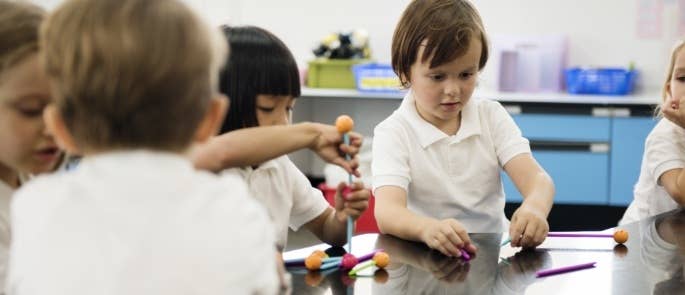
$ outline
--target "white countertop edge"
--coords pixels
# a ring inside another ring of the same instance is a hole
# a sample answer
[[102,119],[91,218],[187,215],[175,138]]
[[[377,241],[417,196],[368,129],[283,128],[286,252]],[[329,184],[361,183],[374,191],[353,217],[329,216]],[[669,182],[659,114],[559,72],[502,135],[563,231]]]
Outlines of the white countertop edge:
[[[566,93],[531,93],[501,92],[479,89],[474,92],[474,97],[483,98],[505,102],[546,103],[585,104],[592,104],[611,105],[615,104],[630,105],[654,105],[659,104],[661,99],[659,93],[655,91],[634,94],[623,96],[599,95],[574,95]],[[373,99],[395,99],[399,100],[403,98],[404,92],[362,92],[352,89],[305,88],[303,88],[301,97],[308,98],[350,98]]]

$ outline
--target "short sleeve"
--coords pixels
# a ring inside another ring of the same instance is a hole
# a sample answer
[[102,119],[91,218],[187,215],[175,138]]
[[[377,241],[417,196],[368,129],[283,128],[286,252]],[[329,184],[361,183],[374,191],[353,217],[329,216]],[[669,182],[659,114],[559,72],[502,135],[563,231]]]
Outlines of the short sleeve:
[[489,115],[489,123],[491,127],[492,140],[495,146],[495,151],[498,158],[499,162],[502,167],[510,160],[517,155],[527,153],[531,153],[529,142],[526,138],[523,137],[521,131],[507,111],[500,103],[492,101],[486,101]]
[[303,225],[314,219],[324,212],[329,206],[321,191],[313,187],[305,175],[289,159],[285,158],[284,164],[285,174],[291,182],[290,184],[292,189],[293,205],[290,215],[290,220],[289,225],[292,230],[297,230]]
[[372,183],[374,191],[383,186],[396,186],[408,191],[408,186],[411,180],[410,174],[408,136],[404,133],[400,124],[386,121],[377,126],[374,131],[374,135],[372,145]]
[[683,159],[683,153],[685,153],[685,147],[681,138],[682,134],[676,133],[675,128],[679,128],[669,122],[662,121],[655,128],[656,130],[649,135],[645,144],[645,155],[644,160],[648,170],[652,173],[656,184],[662,174],[670,170],[680,168],[685,168],[685,162]]

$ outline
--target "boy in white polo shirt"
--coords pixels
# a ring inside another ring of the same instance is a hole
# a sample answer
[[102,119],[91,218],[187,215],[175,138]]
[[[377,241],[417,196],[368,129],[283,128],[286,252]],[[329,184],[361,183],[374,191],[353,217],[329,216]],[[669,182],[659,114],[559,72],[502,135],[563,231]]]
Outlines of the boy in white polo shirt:
[[74,172],[38,177],[17,191],[12,206],[12,239],[7,289],[9,294],[272,294],[279,290],[274,237],[263,233],[274,231],[265,210],[249,196],[245,183],[237,177],[224,177],[195,170],[186,153],[192,142],[203,142],[216,132],[225,114],[226,104],[218,92],[217,79],[227,51],[218,32],[211,29],[181,2],[176,0],[68,0],[56,9],[43,24],[40,36],[41,55],[56,101],[45,109],[45,122],[57,141],[70,152],[85,156]]
[[542,243],[548,231],[547,216],[552,206],[554,191],[552,180],[531,155],[529,144],[504,108],[497,101],[471,100],[479,72],[488,60],[487,40],[478,11],[467,1],[416,0],[407,7],[395,31],[392,46],[392,65],[404,86],[410,89],[399,109],[376,127],[374,134],[372,167],[374,194],[376,198],[376,218],[381,232],[411,240],[420,241],[448,256],[460,256],[462,250],[474,253],[477,249],[471,244],[467,232],[502,232],[507,230],[507,220],[503,213],[505,201],[500,174],[502,167],[523,195],[524,201],[513,215],[509,231],[513,246],[533,247]]

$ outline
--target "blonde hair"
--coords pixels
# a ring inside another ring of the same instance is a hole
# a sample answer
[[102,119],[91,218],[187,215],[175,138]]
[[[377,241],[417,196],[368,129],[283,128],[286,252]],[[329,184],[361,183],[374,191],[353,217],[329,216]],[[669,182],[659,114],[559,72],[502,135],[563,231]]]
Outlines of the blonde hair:
[[58,108],[77,145],[82,149],[105,150],[124,148],[146,148],[160,150],[180,151],[187,148],[208,107],[210,98],[218,92],[218,75],[226,57],[226,43],[218,29],[213,30],[184,4],[176,0],[68,0],[51,14],[42,27],[40,40],[47,73],[53,84]]
[[38,32],[40,25],[44,18],[45,14],[43,9],[35,5],[25,2],[21,2],[0,0],[0,78],[7,69],[15,65],[30,55],[38,52]]
[[665,101],[667,99],[669,91],[668,86],[673,77],[673,73],[677,56],[680,51],[685,45],[685,39],[684,39],[677,42],[673,48],[671,54],[670,63],[667,70],[666,74],[666,78],[663,85],[662,92],[662,101]]

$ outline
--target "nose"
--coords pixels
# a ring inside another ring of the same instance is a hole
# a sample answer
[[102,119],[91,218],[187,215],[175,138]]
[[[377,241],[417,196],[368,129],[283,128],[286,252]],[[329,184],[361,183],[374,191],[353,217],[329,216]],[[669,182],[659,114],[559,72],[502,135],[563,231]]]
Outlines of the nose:
[[456,79],[452,79],[448,80],[444,89],[445,96],[446,95],[452,97],[458,97],[460,93],[460,88],[459,81],[456,81]]

